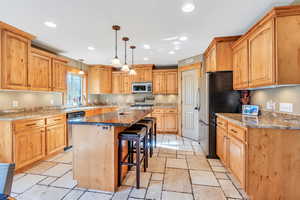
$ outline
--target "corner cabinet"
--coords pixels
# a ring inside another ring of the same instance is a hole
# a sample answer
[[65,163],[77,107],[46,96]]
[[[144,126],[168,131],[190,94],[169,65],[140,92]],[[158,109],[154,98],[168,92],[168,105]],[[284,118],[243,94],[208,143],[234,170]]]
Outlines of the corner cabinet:
[[232,69],[232,50],[231,45],[241,36],[230,36],[228,37],[220,37],[214,38],[207,49],[204,54],[206,68],[206,72],[227,71],[231,71]]
[[178,74],[177,69],[171,69],[167,70],[153,70],[153,94],[178,94]]
[[[18,89],[23,90],[27,89],[27,77],[29,62],[30,49],[31,43],[30,39],[21,36],[12,32],[4,30],[1,34],[2,38],[1,37],[2,42],[1,47],[2,56],[1,63],[1,85],[3,89]],[[1,26],[0,29],[1,32]]]
[[91,94],[111,94],[112,92],[112,66],[96,65],[94,66],[90,66],[88,70],[88,93]]
[[256,88],[261,88],[277,86],[300,84],[300,50],[300,33],[299,35],[300,29],[299,23],[300,19],[300,11],[299,6],[295,6],[275,7],[266,15],[244,35],[239,40],[233,44],[233,58],[234,62],[233,66],[234,80],[234,89],[238,90]]

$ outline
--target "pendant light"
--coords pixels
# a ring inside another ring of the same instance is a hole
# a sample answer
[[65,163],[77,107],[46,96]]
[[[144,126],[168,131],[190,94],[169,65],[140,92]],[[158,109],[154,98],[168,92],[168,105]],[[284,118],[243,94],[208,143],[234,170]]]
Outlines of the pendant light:
[[117,46],[118,46],[117,43],[117,33],[121,28],[121,27],[117,25],[113,25],[112,28],[115,32],[115,56],[112,61],[112,65],[117,68],[119,68],[121,65],[121,63],[117,55],[117,49],[118,51]]
[[136,46],[130,46],[130,47],[132,51],[132,62],[131,69],[129,71],[129,75],[136,75],[137,74],[133,67],[134,67],[134,48],[135,50]]
[[127,72],[129,71],[129,67],[127,63],[127,43],[129,40],[129,38],[127,37],[123,37],[122,40],[124,41],[125,51],[125,60],[124,58],[125,61],[123,66],[122,66],[121,70]]
[[83,65],[84,59],[79,59],[80,65],[80,69],[79,73],[80,75],[84,75],[85,73],[83,70]]

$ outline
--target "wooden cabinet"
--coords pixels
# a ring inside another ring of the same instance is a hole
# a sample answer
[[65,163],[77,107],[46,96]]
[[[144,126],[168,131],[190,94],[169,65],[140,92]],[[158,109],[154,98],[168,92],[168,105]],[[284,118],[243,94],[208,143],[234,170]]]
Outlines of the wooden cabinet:
[[55,91],[63,92],[65,91],[67,86],[66,85],[66,63],[62,61],[57,59],[53,59],[52,72],[52,90]]
[[133,77],[133,82],[152,82],[152,71],[153,65],[135,65],[134,68],[137,74],[134,76]]
[[31,48],[31,60],[30,64],[28,68],[28,88],[32,90],[47,91],[51,89],[51,73],[52,61],[50,56],[43,52],[37,49]]
[[46,149],[47,155],[55,153],[61,150],[63,150],[66,145],[66,139],[65,124],[63,123],[59,123],[61,124],[51,125],[53,126],[48,126],[46,130]]
[[123,88],[122,92],[124,93],[122,94],[132,94],[132,82],[133,76],[126,73],[124,73],[122,77],[123,85],[122,83]]
[[249,73],[248,54],[248,41],[246,40],[244,40],[235,47],[233,51],[233,86],[235,90],[239,90],[249,88]]
[[272,10],[256,24],[244,35],[239,40],[233,44],[234,60],[234,89],[260,88],[264,88],[264,87],[300,84],[300,76],[298,75],[300,72],[299,52],[300,46],[300,35],[295,33],[300,31],[299,21],[300,19],[298,6],[289,6],[285,7],[277,7]]
[[112,93],[112,68],[111,66],[95,65],[97,66],[93,66],[89,67],[88,74],[88,93],[91,94],[108,94]]
[[227,140],[228,142],[227,136],[227,132],[223,129],[219,127],[217,127],[217,131],[216,146],[216,150],[217,154],[219,157],[222,163],[226,166],[227,164],[227,153],[228,155],[227,148]]
[[178,74],[177,70],[170,69],[172,70],[153,70],[153,94],[178,94]]
[[152,117],[155,117],[157,120],[157,130],[158,132],[171,133],[176,133],[178,130],[178,121],[177,123],[178,118],[177,109],[165,108],[161,108],[159,109],[154,109],[154,112],[152,113]]
[[124,87],[123,86],[123,72],[112,72],[112,93],[115,94],[122,94],[123,92]]
[[232,36],[228,37],[220,37],[216,38],[212,41],[207,49],[204,54],[206,69],[207,72],[224,71],[231,71],[232,69],[233,62],[232,53],[232,49],[231,47],[234,41],[235,41],[241,36]]
[[257,87],[266,85],[270,85],[274,84],[275,76],[274,57],[274,20],[270,20],[259,28],[253,33],[249,37],[249,87]]
[[228,156],[229,162],[229,166],[228,166],[231,171],[235,176],[241,184],[241,186],[245,188],[245,182],[246,168],[245,170],[246,162],[246,155],[245,150],[246,146],[245,143],[235,138],[234,136],[230,135],[229,134]]
[[[29,61],[30,48],[31,42],[30,40],[19,35],[8,31],[2,31],[2,45],[1,52],[2,50],[1,69],[2,67],[1,74],[1,84],[2,88],[7,89],[20,89],[22,90],[27,89],[27,77]],[[1,26],[0,29],[1,32]]]

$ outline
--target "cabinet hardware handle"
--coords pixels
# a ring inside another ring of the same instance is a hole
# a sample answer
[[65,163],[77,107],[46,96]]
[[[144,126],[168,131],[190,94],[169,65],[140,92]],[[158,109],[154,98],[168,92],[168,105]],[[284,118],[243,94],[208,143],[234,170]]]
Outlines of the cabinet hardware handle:
[[26,124],[26,126],[33,126],[37,124],[35,123],[31,123],[33,124]]
[[233,129],[230,129],[233,133],[237,133],[238,132]]

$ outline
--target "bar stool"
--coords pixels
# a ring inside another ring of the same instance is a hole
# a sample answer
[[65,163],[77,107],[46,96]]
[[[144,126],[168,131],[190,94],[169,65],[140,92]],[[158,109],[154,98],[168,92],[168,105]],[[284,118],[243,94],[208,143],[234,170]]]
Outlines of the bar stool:
[[146,129],[147,127],[147,132],[148,146],[150,150],[150,157],[152,157],[153,153],[153,124],[151,120],[147,120],[141,119],[143,120],[138,121],[136,124],[144,126]]
[[154,143],[153,145],[156,149],[157,145],[157,119],[154,117],[146,117],[142,120],[151,120],[153,125],[153,131],[154,139]]
[[[136,169],[136,187],[140,189],[140,167],[143,162],[144,162],[144,170],[146,173],[146,169],[148,165],[148,153],[147,128],[146,128],[142,125],[134,124],[134,125],[126,129],[119,134],[118,139],[119,137],[118,158],[118,184],[120,187],[122,180],[122,166],[125,165],[130,167],[135,165]],[[124,157],[126,158],[122,158],[122,142],[127,140],[128,144],[128,154]],[[134,152],[136,155],[136,161],[134,162],[133,156]],[[126,162],[127,158],[129,160]],[[141,158],[141,154],[142,152],[142,156]]]

